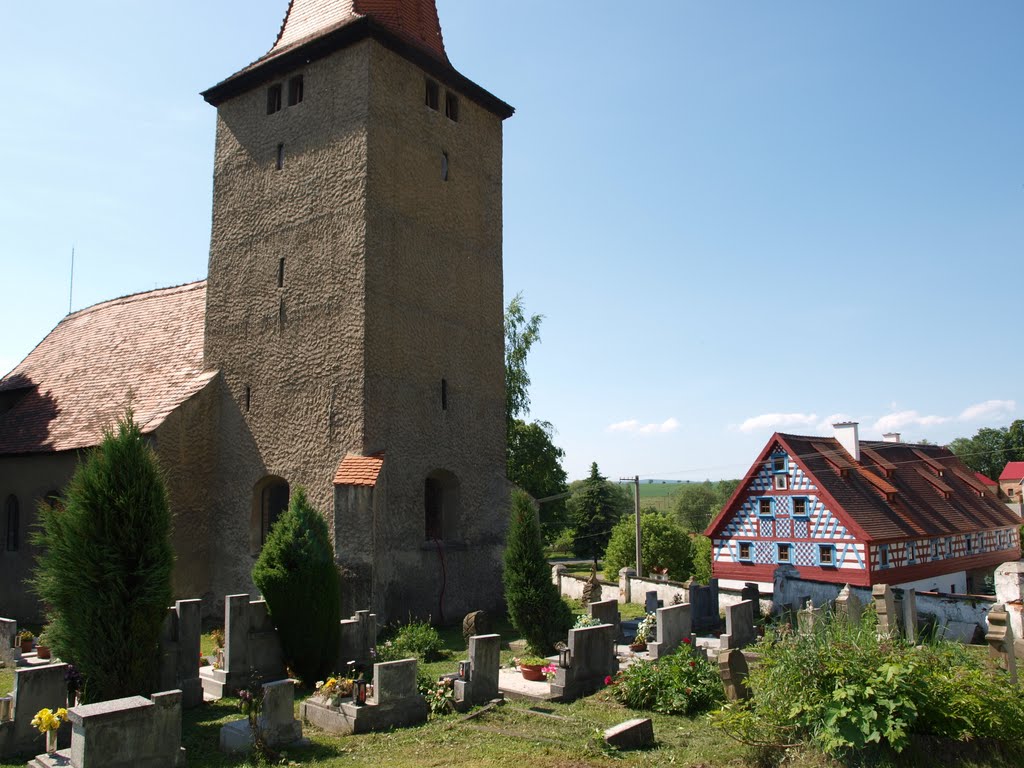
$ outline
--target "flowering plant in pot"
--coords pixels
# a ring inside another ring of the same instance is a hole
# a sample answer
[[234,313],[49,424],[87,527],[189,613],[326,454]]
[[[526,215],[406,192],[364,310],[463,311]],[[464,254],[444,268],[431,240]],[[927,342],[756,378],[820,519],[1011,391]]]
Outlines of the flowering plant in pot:
[[543,682],[546,678],[544,671],[544,667],[548,665],[548,661],[542,657],[530,655],[519,658],[513,658],[513,662],[519,669],[524,679],[532,681]]
[[33,648],[34,636],[29,630],[23,630],[17,634],[17,640],[20,645],[21,653],[26,654],[31,653]]
[[45,631],[40,634],[38,641],[36,649],[38,659],[51,659],[51,652]]
[[656,629],[657,623],[656,614],[652,612],[647,614],[645,618],[639,623],[634,640],[630,647],[635,651],[641,651],[646,650],[647,643],[656,637]]
[[337,676],[333,676],[324,681],[317,682],[316,686],[315,695],[327,700],[331,706],[338,707],[343,699],[351,696],[354,682],[352,678]]

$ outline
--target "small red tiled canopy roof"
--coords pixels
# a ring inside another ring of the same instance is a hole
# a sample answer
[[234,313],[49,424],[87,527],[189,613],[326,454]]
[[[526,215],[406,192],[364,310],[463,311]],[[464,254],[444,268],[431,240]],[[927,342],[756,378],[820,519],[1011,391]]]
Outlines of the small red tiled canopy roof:
[[303,43],[367,15],[376,23],[441,61],[447,61],[435,0],[291,0],[277,38],[267,57],[275,55],[296,45]]
[[144,434],[153,432],[181,403],[201,390],[217,373],[203,368],[206,281],[200,282],[123,297],[89,307],[65,317],[14,370],[0,380],[0,454],[21,454],[71,450],[98,445],[106,428],[113,425],[130,406]]
[[369,456],[361,456],[350,454],[346,455],[340,463],[333,481],[334,485],[346,485],[371,487],[375,486],[384,461],[384,453],[380,452]]
[[1000,481],[1011,481],[1024,479],[1024,461],[1018,461],[1014,462],[1008,462],[1005,466],[999,478]]

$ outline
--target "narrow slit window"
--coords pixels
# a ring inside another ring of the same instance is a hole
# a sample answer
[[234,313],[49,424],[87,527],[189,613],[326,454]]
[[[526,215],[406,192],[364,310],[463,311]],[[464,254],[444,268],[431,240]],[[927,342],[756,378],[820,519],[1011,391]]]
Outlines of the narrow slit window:
[[439,108],[439,87],[437,82],[428,78],[425,82],[425,105],[431,109],[437,111]]
[[267,115],[273,114],[281,110],[282,106],[282,87],[279,83],[270,86],[267,91]]
[[304,91],[304,81],[302,75],[298,75],[291,78],[288,83],[288,106],[295,106],[303,101]]
[[447,152],[442,152],[441,167],[441,177],[443,181],[447,182],[449,178],[449,157]]
[[244,408],[245,412],[249,412],[251,404],[251,387],[248,385],[246,385],[244,393]]
[[284,283],[285,275],[285,258],[283,257],[279,259],[277,280],[278,288],[283,287]]
[[448,410],[448,388],[447,381],[444,377],[441,380],[441,402],[442,410]]
[[284,144],[277,144],[276,153],[276,170],[283,170],[284,160]]
[[459,104],[457,96],[449,92],[446,92],[445,101],[445,113],[446,117],[454,122],[459,121]]

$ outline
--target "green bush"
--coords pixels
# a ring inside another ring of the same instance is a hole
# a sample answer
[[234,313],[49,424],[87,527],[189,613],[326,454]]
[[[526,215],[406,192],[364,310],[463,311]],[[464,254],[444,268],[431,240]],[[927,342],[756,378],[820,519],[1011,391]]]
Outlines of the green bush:
[[725,700],[724,691],[718,672],[707,660],[705,656],[691,653],[688,646],[684,646],[680,651],[654,661],[643,661],[635,663],[621,671],[612,682],[612,693],[615,699],[632,709],[653,711],[673,715],[693,716],[709,711]]
[[748,681],[753,696],[747,703],[727,708],[716,716],[717,725],[745,742],[779,746],[801,741],[810,742],[831,756],[842,757],[859,749],[884,747],[900,752],[914,733],[962,741],[985,739],[1024,745],[1024,693],[1009,684],[1006,673],[991,669],[987,661],[964,646],[944,641],[931,642],[918,649],[903,640],[877,636],[874,614],[869,612],[862,623],[852,624],[836,617],[827,619],[806,636],[795,635],[785,626],[753,649],[761,656]]
[[303,488],[295,488],[289,506],[272,527],[253,569],[253,580],[267,602],[269,612],[280,636],[285,661],[306,684],[328,676],[337,659],[340,610],[339,601],[340,587],[327,525],[323,517],[309,505]]
[[[669,515],[652,510],[641,512],[642,567],[645,574],[649,574],[652,568],[667,568],[669,577],[676,581],[684,581],[689,577],[692,566],[692,556],[690,538],[681,525]],[[628,515],[620,520],[613,529],[604,557],[604,570],[606,578],[617,581],[620,568],[635,565],[636,529],[635,515]]]
[[562,599],[551,579],[550,567],[544,556],[536,514],[530,497],[520,490],[512,493],[511,520],[507,536],[504,558],[504,583],[509,619],[526,640],[531,652],[544,657],[553,651],[554,643],[565,638],[573,623],[572,612]]
[[114,430],[106,431],[101,442],[78,467],[59,506],[39,505],[40,527],[32,536],[39,553],[32,585],[46,607],[48,625],[46,633],[55,655],[75,664],[83,677],[82,700],[90,702],[151,693],[156,684],[160,657],[158,643],[161,626],[172,598],[171,579],[173,556],[169,538],[171,521],[163,480],[154,455],[130,411]]
[[691,540],[692,548],[692,578],[696,583],[705,585],[709,584],[712,577],[712,543],[710,538],[699,534],[693,536]]
[[427,622],[411,621],[395,630],[394,636],[375,647],[374,662],[383,662],[415,657],[424,663],[439,661],[448,655],[438,631]]

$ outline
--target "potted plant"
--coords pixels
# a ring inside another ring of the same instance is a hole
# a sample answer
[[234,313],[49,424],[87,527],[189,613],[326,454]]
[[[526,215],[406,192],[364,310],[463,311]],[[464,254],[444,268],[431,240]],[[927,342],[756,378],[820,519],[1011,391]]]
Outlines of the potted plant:
[[27,630],[24,630],[18,633],[17,638],[22,654],[27,654],[32,652],[34,639],[33,633]]
[[641,652],[646,650],[648,641],[656,637],[656,614],[652,612],[647,614],[638,626],[634,640],[630,647],[634,652]]
[[318,681],[313,695],[321,698],[332,707],[339,707],[343,699],[351,697],[354,686],[354,680],[351,678],[339,676],[331,676],[325,681]]
[[520,671],[525,680],[541,682],[545,681],[546,677],[544,671],[544,667],[548,664],[547,660],[538,656],[526,656],[520,659],[513,659],[513,661]]
[[45,631],[40,634],[36,650],[38,659],[45,660],[51,659],[51,652]]

